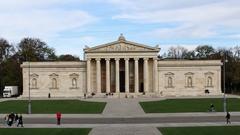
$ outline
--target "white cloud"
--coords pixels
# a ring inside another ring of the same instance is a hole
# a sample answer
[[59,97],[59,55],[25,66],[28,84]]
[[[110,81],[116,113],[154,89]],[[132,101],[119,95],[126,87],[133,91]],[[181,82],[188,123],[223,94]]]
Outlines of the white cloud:
[[240,34],[231,34],[227,36],[229,38],[236,39],[240,40]]
[[[68,3],[66,1],[58,0],[54,0],[42,1],[38,0],[34,1],[28,0],[9,0],[7,1],[1,1],[0,4],[0,19],[1,17],[0,26],[0,37],[4,37],[11,40],[17,41],[26,36],[43,38],[44,39],[49,39],[58,36],[62,32],[68,31],[74,29],[79,29],[83,28],[87,25],[93,23],[98,19],[96,17],[91,15],[87,12],[81,10],[75,9],[67,10],[60,6]],[[82,1],[70,0],[69,3],[77,3]]]
[[153,36],[159,38],[167,38],[171,39],[172,38],[176,39],[183,38],[207,38],[213,36],[217,34],[216,32],[211,30],[212,29],[206,26],[205,27],[201,27],[193,25],[185,25],[183,26],[182,26],[174,28],[165,28],[157,29],[147,33],[146,35],[151,36]]
[[161,37],[163,36],[168,37],[173,36],[182,37],[203,38],[212,37],[220,35],[219,29],[235,28],[240,28],[240,20],[239,16],[240,12],[240,1],[232,0],[204,0],[200,1],[192,0],[180,0],[182,1],[170,0],[167,1],[163,0],[140,0],[136,1],[118,0],[108,0],[119,8],[121,12],[113,17],[113,19],[125,19],[131,21],[135,23],[141,23],[150,24],[154,23],[159,24],[176,23],[179,25],[174,27],[168,28],[159,28],[148,33]]
[[[95,37],[89,36],[81,36],[77,37],[72,37],[66,38],[68,37],[62,38],[54,38],[50,41],[49,42],[50,45],[55,45],[57,46],[56,50],[56,54],[58,55],[65,54],[70,54],[78,56],[82,59],[83,59],[83,49],[84,49],[86,45],[90,45],[95,41]],[[70,45],[72,46],[69,46]]]
[[38,36],[45,37],[52,36],[62,31],[75,28],[80,27],[87,24],[92,22],[95,18],[84,12],[80,11],[72,11],[52,10],[46,10],[44,11],[40,11],[24,12],[8,14],[9,13],[0,13],[0,18],[6,21],[1,21],[0,24],[1,31],[0,32],[1,35],[7,35],[11,33],[15,35],[16,34],[26,35],[33,36]]
[[5,11],[3,10],[10,12],[8,11],[12,11],[14,12],[18,10],[30,10],[38,8],[45,9],[43,8],[56,7],[60,5],[75,3],[82,3],[84,0],[52,0],[1,0],[0,3],[0,11]]

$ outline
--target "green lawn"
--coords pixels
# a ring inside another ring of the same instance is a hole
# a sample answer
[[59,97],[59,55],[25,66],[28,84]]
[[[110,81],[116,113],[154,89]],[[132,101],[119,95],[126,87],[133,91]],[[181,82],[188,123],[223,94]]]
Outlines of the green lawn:
[[[211,103],[214,104],[216,112],[222,112],[223,110],[223,99],[217,98],[208,98],[206,99],[169,99],[160,101],[156,101],[140,102],[140,104],[145,112],[148,113],[167,113],[186,112],[207,112],[209,108]],[[237,99],[233,98],[231,99],[227,99],[227,105],[228,111],[232,112],[233,111],[240,111],[240,99]]]
[[[76,100],[32,100],[32,113],[37,114],[49,114],[59,112],[67,114],[93,114],[102,113],[103,110],[106,104],[105,102],[91,102]],[[8,101],[0,102],[0,113],[8,113],[12,112],[19,113],[27,113],[28,107],[28,101],[26,100],[11,100],[13,101]]]
[[218,127],[175,127],[159,128],[159,129],[163,135],[236,135],[240,134],[240,126],[222,126]]
[[0,128],[0,131],[1,135],[88,135],[91,130],[92,129],[86,128]]

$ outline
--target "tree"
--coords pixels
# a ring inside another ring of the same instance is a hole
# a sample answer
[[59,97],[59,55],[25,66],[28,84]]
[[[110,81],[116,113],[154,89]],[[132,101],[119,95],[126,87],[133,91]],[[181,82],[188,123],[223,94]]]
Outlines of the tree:
[[12,57],[7,59],[7,60],[3,62],[2,77],[1,76],[2,80],[2,86],[18,86],[19,88],[20,93],[21,93],[22,81],[22,74],[20,64],[18,60],[17,61],[16,57],[12,56]]
[[64,55],[60,55],[58,58],[59,61],[80,61],[79,57],[68,54]]
[[0,38],[0,63],[4,61],[6,59],[10,57],[10,56],[14,51],[14,47],[11,45],[9,43],[6,39]]
[[20,58],[20,61],[45,61],[51,59],[56,59],[56,57],[54,49],[47,46],[47,44],[39,39],[35,38],[25,38],[21,40],[21,41],[18,45],[18,54]]
[[5,68],[9,70],[6,70],[5,75],[4,83],[7,84],[15,85],[19,86],[20,94],[22,91],[22,71],[20,67],[21,63],[24,61],[46,61],[52,59],[56,59],[56,55],[55,54],[54,49],[51,48],[47,46],[47,44],[39,39],[35,38],[24,38],[18,43],[17,48],[18,49],[17,51],[8,61]]
[[183,57],[185,58],[183,59],[193,59],[197,56],[195,56],[195,51],[193,50],[191,51],[189,51],[185,53]]
[[179,59],[180,59],[184,58],[188,51],[185,47],[179,46],[175,47],[170,47],[168,51],[168,58]]
[[208,57],[209,55],[214,54],[215,51],[213,47],[208,45],[201,45],[199,46],[195,49],[196,55],[198,58],[203,59]]
[[11,45],[9,43],[6,39],[0,38],[0,93],[2,96],[2,92],[4,85],[3,80],[4,82],[4,69],[5,63],[11,56],[14,52],[14,47]]
[[236,46],[232,48],[230,48],[231,53],[232,51],[233,57],[236,61],[239,61],[240,59],[240,46],[236,45],[238,46]]

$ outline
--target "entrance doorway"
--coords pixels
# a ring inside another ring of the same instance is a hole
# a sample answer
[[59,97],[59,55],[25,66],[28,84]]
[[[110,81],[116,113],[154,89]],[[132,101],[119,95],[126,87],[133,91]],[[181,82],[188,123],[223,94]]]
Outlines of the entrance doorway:
[[119,82],[120,86],[120,92],[125,92],[125,71],[121,71],[119,72],[120,78],[120,84]]
[[139,92],[144,92],[144,83],[141,83],[140,86],[140,88]]

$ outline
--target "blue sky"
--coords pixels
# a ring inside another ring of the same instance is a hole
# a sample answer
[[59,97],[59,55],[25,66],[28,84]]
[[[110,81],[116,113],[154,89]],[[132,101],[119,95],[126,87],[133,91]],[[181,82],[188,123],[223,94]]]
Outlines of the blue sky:
[[158,45],[162,48],[162,52],[167,51],[168,47],[180,45],[192,50],[198,45],[209,44],[216,48],[221,47],[232,47],[239,44],[240,36],[240,0],[177,0],[64,0],[49,0],[45,1],[41,0],[0,0],[0,36],[8,40],[13,43],[18,43],[24,37],[36,37],[41,39],[46,42],[51,47],[55,48],[57,54],[71,54],[79,56],[82,58],[83,48],[87,45],[91,47],[97,45],[117,40],[118,36],[123,33],[127,40],[133,41],[153,46]]

